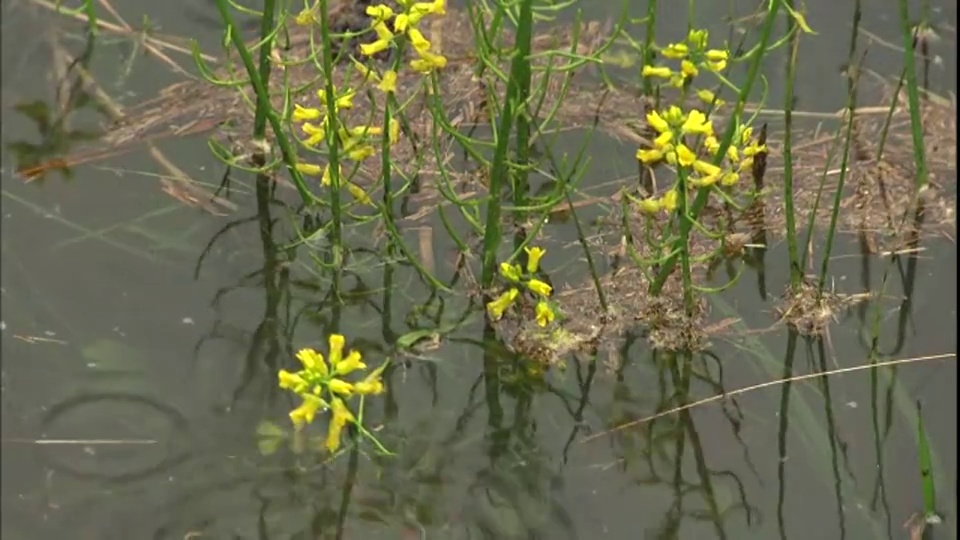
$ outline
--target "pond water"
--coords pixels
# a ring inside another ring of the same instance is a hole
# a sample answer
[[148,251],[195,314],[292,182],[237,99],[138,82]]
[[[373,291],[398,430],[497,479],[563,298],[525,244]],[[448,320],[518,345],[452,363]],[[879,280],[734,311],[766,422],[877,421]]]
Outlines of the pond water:
[[[874,309],[881,307],[881,361],[948,354],[940,359],[772,386],[587,441],[588,436],[659,411],[666,391],[665,355],[652,352],[638,332],[608,358],[572,360],[541,387],[524,389],[486,338],[480,315],[462,294],[434,296],[411,268],[360,254],[352,260],[339,305],[305,253],[290,259],[291,223],[285,206],[297,194],[282,187],[271,191],[237,174],[229,197],[236,208],[219,216],[185,205],[162,191],[161,168],[146,149],[80,166],[69,176],[26,183],[13,173],[26,151],[57,155],[61,103],[72,103],[69,130],[93,130],[103,118],[90,98],[56,77],[58,59],[89,52],[89,68],[107,93],[129,106],[182,78],[132,40],[105,30],[89,44],[79,28],[29,0],[2,3],[2,274],[2,538],[7,539],[395,538],[490,539],[911,538],[905,522],[924,508],[917,449],[916,402],[922,403],[942,524],[927,530],[928,538],[956,538],[956,244],[949,238],[931,239],[914,261],[862,255],[853,238],[844,235],[830,265],[837,291],[876,290],[887,271],[886,294],[840,316],[823,340],[792,339],[786,330],[771,328],[776,298],[788,282],[785,246],[772,245],[763,275],[751,270],[711,304],[712,319],[737,321],[698,358],[712,377],[694,386],[695,399],[796,374],[861,365],[867,361]],[[457,325],[468,320],[434,347],[393,365],[385,377],[390,392],[369,404],[369,420],[394,457],[377,456],[367,447],[331,461],[289,445],[287,414],[294,402],[276,387],[276,370],[293,366],[292,351],[323,345],[328,334],[340,331],[376,365],[407,332]],[[850,36],[851,3],[807,0],[806,18],[818,34],[802,41],[797,108],[833,112],[843,106],[847,88],[840,74]],[[214,3],[115,1],[115,10],[134,26],[148,20],[162,34],[197,37],[206,52],[218,51],[218,15]],[[869,51],[869,66],[895,78],[902,60],[895,4],[870,3],[861,24],[879,40]],[[941,32],[930,77],[931,90],[943,96],[956,91],[956,2],[936,0],[931,8]],[[225,172],[200,136],[158,144],[165,155],[212,191]],[[548,225],[556,244],[545,262],[559,267],[553,283],[582,281],[584,268],[563,259],[577,257],[569,224]],[[591,178],[625,178],[635,170],[634,149],[596,144]],[[436,226],[433,240],[437,274],[449,281],[456,254]],[[775,108],[782,94],[782,56],[773,55],[764,69]],[[679,9],[660,18],[666,34],[682,35],[686,15]],[[726,2],[702,2],[704,25],[728,15]],[[617,14],[620,2],[594,2],[585,15],[599,19]],[[190,58],[172,51],[170,57],[189,67]],[[366,229],[350,238],[370,245]],[[940,180],[954,193],[955,177]]]

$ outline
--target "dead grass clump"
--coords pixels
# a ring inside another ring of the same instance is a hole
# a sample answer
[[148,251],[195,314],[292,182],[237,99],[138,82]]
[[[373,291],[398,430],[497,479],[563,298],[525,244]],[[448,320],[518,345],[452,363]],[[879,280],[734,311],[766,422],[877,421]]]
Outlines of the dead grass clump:
[[814,279],[806,278],[801,283],[799,287],[789,286],[781,300],[781,304],[777,309],[777,314],[780,320],[796,330],[800,335],[813,336],[821,335],[831,322],[835,321],[840,313],[849,307],[870,297],[870,293],[847,295],[825,290],[821,294]]

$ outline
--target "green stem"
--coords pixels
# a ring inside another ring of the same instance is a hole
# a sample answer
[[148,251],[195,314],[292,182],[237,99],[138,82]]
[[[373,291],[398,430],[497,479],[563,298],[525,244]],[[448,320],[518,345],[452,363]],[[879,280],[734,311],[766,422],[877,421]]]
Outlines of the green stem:
[[914,40],[915,34],[910,23],[907,0],[899,0],[898,4],[902,30],[902,35],[905,53],[904,64],[906,75],[907,94],[909,107],[915,166],[915,183],[918,192],[928,184],[928,172],[925,157],[922,122],[920,117],[921,111],[918,92],[918,86],[915,67]]

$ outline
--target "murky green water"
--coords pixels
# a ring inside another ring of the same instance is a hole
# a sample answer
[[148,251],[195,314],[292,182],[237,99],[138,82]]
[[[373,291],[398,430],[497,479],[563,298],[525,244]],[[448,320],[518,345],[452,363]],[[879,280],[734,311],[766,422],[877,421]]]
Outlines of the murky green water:
[[[11,174],[17,163],[12,143],[40,144],[36,118],[55,122],[59,98],[71,90],[51,77],[51,39],[58,36],[74,55],[85,48],[75,26],[56,24],[47,11],[23,1],[3,3],[2,184],[2,535],[4,539],[394,538],[491,539],[909,538],[902,524],[922,508],[914,419],[916,399],[922,401],[934,457],[939,509],[947,519],[930,538],[956,538],[956,364],[952,358],[772,387],[649,425],[584,442],[588,435],[657,411],[667,384],[643,338],[631,335],[616,355],[571,365],[535,392],[521,391],[506,373],[497,373],[478,318],[448,337],[441,346],[388,372],[389,395],[367,411],[395,458],[349,454],[328,465],[255,434],[264,419],[284,426],[292,402],[275,387],[276,370],[291,363],[291,349],[321,345],[329,332],[342,331],[371,358],[379,358],[397,337],[411,330],[453,324],[471,307],[459,295],[436,299],[409,268],[357,257],[346,281],[348,304],[337,308],[305,256],[277,265],[290,234],[288,215],[278,202],[262,212],[253,183],[239,175],[232,186],[236,211],[222,217],[186,207],[162,192],[156,176],[164,171],[143,151],[76,168],[72,178],[25,184]],[[855,243],[843,242],[832,265],[838,291],[855,292],[878,287],[885,268],[890,270],[880,339],[885,360],[956,352],[956,245],[942,240],[928,242],[914,270],[875,257],[868,277]],[[779,378],[784,374],[787,332],[749,332],[771,326],[775,297],[787,283],[784,247],[771,248],[763,281],[751,272],[712,306],[713,318],[742,320],[699,359],[712,378],[695,386],[702,397]],[[842,106],[846,90],[838,71],[846,54],[851,7],[842,2],[808,1],[808,20],[820,36],[804,41],[797,106],[829,112]],[[106,33],[93,47],[90,68],[110,94],[130,105],[179,79],[141,49]],[[864,363],[872,303],[843,315],[824,341],[799,342],[793,361],[794,374]],[[217,44],[215,7],[185,2],[151,4],[145,11],[164,33],[198,36],[210,52]],[[199,138],[161,144],[167,156],[202,182],[218,185],[225,170]],[[943,60],[931,71],[931,87],[940,94],[955,90],[955,3],[937,2],[944,38],[934,49]],[[606,180],[634,171],[633,150],[598,144],[593,174]],[[869,4],[863,27],[885,40],[899,44],[895,7]],[[582,279],[582,265],[563,262],[577,253],[552,246],[555,283]],[[887,75],[899,70],[900,53],[878,44],[870,49],[870,66]],[[438,232],[433,239],[439,276],[449,279],[454,253]],[[83,103],[69,129],[92,129],[101,117]],[[144,6],[125,0],[114,5],[132,23],[139,23]],[[765,67],[773,97],[781,95],[779,58]],[[685,24],[680,10],[662,18],[665,31],[679,33]],[[568,225],[555,224],[548,233],[560,240],[573,239]],[[704,23],[729,13],[719,1]],[[12,108],[32,103],[33,121]],[[271,198],[290,201],[294,194],[281,188]]]

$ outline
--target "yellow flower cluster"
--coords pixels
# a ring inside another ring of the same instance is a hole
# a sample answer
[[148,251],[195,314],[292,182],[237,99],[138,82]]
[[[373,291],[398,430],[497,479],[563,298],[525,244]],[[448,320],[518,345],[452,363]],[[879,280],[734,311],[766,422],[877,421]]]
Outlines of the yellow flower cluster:
[[[712,122],[700,110],[692,109],[685,115],[679,107],[673,106],[662,112],[652,111],[646,115],[647,122],[658,134],[651,149],[638,149],[636,156],[642,163],[649,165],[664,161],[672,165],[684,168],[688,185],[699,188],[709,187],[719,182],[723,186],[733,186],[740,180],[740,174],[752,167],[754,156],[766,150],[765,145],[761,145],[752,137],[752,128],[744,126],[739,127],[725,155],[726,167],[714,165],[720,144],[714,133]],[[659,200],[647,200],[640,203],[642,211],[653,214],[662,209],[670,211],[676,208],[677,193],[672,190]],[[684,141],[687,135],[698,136],[701,142],[700,151],[694,151]]]
[[[537,298],[535,313],[537,323],[543,328],[555,320],[555,313],[548,300],[552,292],[552,287],[543,281],[533,277],[539,270],[540,261],[547,251],[539,247],[525,248],[528,259],[525,270],[518,264],[500,263],[500,274],[513,285],[523,285]],[[492,319],[497,320],[501,318],[504,312],[515,303],[520,293],[520,289],[514,286],[487,304],[487,309]]]
[[[317,94],[321,107],[306,107],[295,103],[291,120],[301,124],[301,129],[307,138],[299,140],[301,144],[307,148],[313,149],[325,141],[330,125],[330,120],[327,114],[328,101],[325,89],[320,89]],[[376,126],[358,126],[350,128],[338,121],[338,136],[342,155],[348,159],[359,162],[376,155],[376,149],[370,142],[370,137],[383,136],[383,128]],[[331,173],[329,165],[322,167],[316,164],[297,162],[297,169],[303,174],[321,177],[322,186],[329,186],[331,182]],[[353,108],[353,102],[356,92],[351,88],[343,93],[333,96],[335,113]],[[346,186],[355,199],[365,204],[372,204],[370,198],[362,188],[351,182],[345,182]],[[388,131],[390,144],[395,144],[399,138],[399,123],[395,120],[391,120]],[[384,76],[379,88],[392,92],[392,88],[384,81],[392,81],[395,85],[396,73],[388,72]]]
[[288,414],[297,430],[313,421],[318,411],[332,411],[326,442],[327,449],[332,453],[339,448],[342,429],[347,423],[358,422],[344,401],[355,395],[374,395],[384,392],[384,386],[380,378],[385,364],[374,370],[359,381],[349,382],[343,377],[367,369],[360,352],[352,350],[344,358],[343,353],[345,342],[344,336],[332,333],[329,337],[328,359],[324,359],[322,354],[312,349],[301,349],[296,356],[303,368],[296,373],[280,369],[278,376],[280,388],[292,391],[302,398],[302,404]]
[[[674,70],[669,67],[644,65],[641,74],[645,77],[655,77],[669,80],[671,85],[680,88],[699,75],[700,68],[719,73],[726,68],[729,57],[729,51],[722,49],[707,49],[708,30],[691,30],[684,42],[671,44],[661,50],[661,54],[666,58],[680,61],[679,70]],[[713,101],[713,93],[707,90],[703,90],[697,93],[701,100],[709,103]]]
[[[446,66],[447,60],[444,56],[431,51],[431,44],[418,28],[418,23],[427,15],[444,16],[446,0],[433,0],[429,2],[416,2],[412,0],[397,0],[397,4],[402,8],[402,12],[396,13],[388,6],[382,4],[366,7],[366,14],[373,19],[372,27],[377,37],[375,41],[361,45],[361,54],[371,56],[390,48],[395,42],[397,34],[405,35],[413,47],[418,57],[410,62],[411,68],[421,73],[427,73]],[[387,23],[393,20],[393,30]]]

